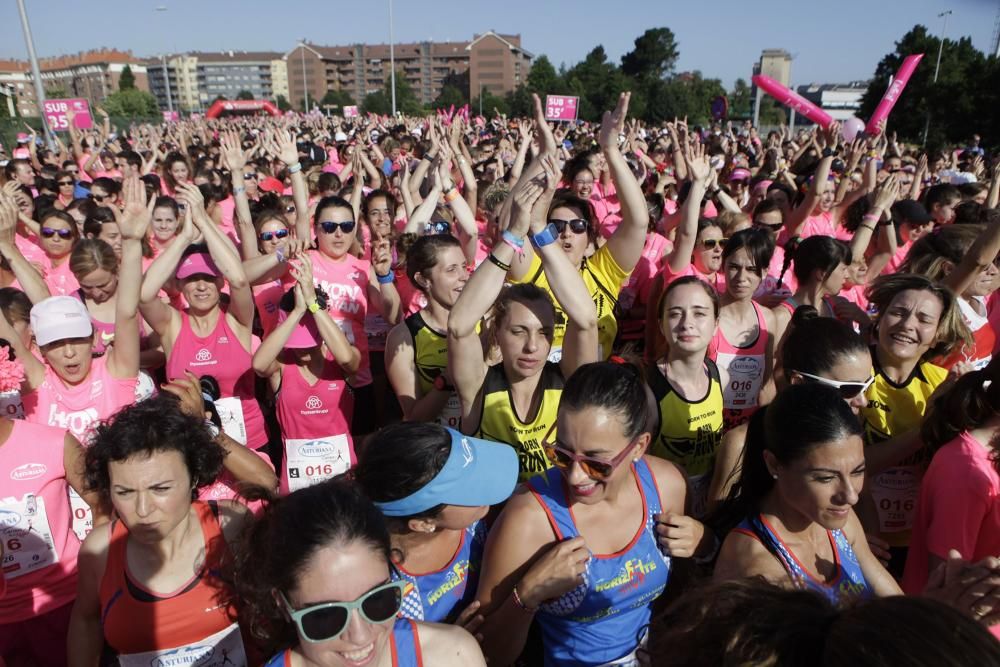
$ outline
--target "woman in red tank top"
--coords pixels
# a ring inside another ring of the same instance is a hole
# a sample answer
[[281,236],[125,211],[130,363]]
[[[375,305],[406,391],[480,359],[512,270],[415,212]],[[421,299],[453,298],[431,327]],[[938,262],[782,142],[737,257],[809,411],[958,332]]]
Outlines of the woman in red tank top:
[[112,422],[101,425],[84,459],[87,484],[113,506],[117,519],[94,529],[81,547],[77,599],[71,618],[68,642],[70,666],[96,665],[106,644],[122,666],[160,664],[161,657],[185,657],[188,665],[207,655],[227,656],[236,667],[250,665],[253,654],[230,615],[220,572],[229,557],[229,546],[250,514],[243,505],[229,501],[205,502],[191,500],[198,490],[213,482],[221,470],[226,452],[205,426],[204,419],[196,415],[198,408],[182,407],[173,395],[165,393],[122,410]]

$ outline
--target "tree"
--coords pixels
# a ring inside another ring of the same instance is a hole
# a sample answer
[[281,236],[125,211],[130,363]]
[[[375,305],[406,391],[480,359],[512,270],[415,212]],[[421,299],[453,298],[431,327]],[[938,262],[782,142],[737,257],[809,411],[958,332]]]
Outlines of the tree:
[[758,119],[758,123],[762,126],[775,126],[788,123],[788,110],[777,103],[773,98],[766,94],[762,94]]
[[484,86],[481,106],[479,97],[472,99],[470,103],[470,114],[474,115],[479,114],[481,108],[483,116],[487,118],[492,117],[495,109],[504,114],[508,114],[510,110],[506,98],[494,94],[486,87]]
[[738,78],[735,82],[732,91],[728,94],[729,106],[729,117],[736,119],[748,119],[752,117],[752,113],[754,98],[753,99],[752,89],[743,78]]
[[540,55],[534,62],[527,77],[526,84],[528,93],[535,93],[544,98],[545,94],[556,94],[565,92],[562,87],[562,82],[560,79],[548,57],[544,55]]
[[471,94],[470,89],[470,71],[467,69],[461,72],[452,72],[442,78],[442,89],[449,86],[457,89],[466,101],[470,98]]
[[126,64],[121,72],[119,80],[119,90],[122,91],[133,89],[135,89],[135,78],[130,66],[131,65]]
[[620,92],[630,88],[629,82],[620,69],[615,64],[608,62],[604,47],[599,45],[592,50],[581,62],[565,72],[567,86],[572,94],[580,97],[578,112],[579,117],[586,120],[599,120],[604,111],[615,107]]
[[[421,115],[424,111],[422,104],[418,101],[412,87],[405,77],[402,71],[397,71],[395,79],[396,83],[396,110],[407,115]],[[383,89],[374,93],[367,95],[362,102],[363,111],[384,115],[392,113],[392,83],[391,78],[387,77]]]
[[333,106],[341,109],[345,106],[354,105],[354,101],[350,94],[345,90],[328,90],[324,95],[320,103],[320,107]]
[[255,98],[254,94],[250,91],[245,89],[241,89],[237,94],[235,98],[237,100],[254,100]]
[[430,105],[432,109],[449,109],[452,105],[459,107],[467,103],[467,99],[457,87],[449,85],[445,85],[442,89],[441,92]]
[[691,125],[708,123],[711,118],[711,103],[714,98],[726,92],[718,79],[705,79],[699,71],[677,75],[667,80],[651,81],[647,87],[647,105],[646,120],[657,122],[686,116]]
[[934,145],[966,139],[975,129],[987,134],[998,126],[994,122],[983,128],[985,114],[996,118],[990,105],[997,92],[986,83],[996,81],[997,59],[987,60],[983,53],[975,49],[969,37],[944,41],[938,81],[934,84],[933,76],[940,40],[929,34],[926,27],[917,24],[897,42],[895,51],[882,58],[862,99],[859,116],[863,118],[870,116],[886,91],[890,80],[907,55],[922,53],[926,54],[899,98],[889,118],[890,131],[897,131],[901,138],[912,141],[922,141],[925,126],[930,119],[929,144]]
[[132,88],[113,93],[104,100],[103,107],[111,116],[153,116],[159,114],[159,108],[155,97],[147,92]]
[[679,55],[674,34],[668,27],[647,29],[643,34],[634,41],[634,49],[622,57],[622,71],[628,76],[640,79],[662,79],[673,71],[674,66]]
[[275,103],[277,107],[280,111],[284,112],[292,110],[292,106],[284,95],[279,94],[275,98]]

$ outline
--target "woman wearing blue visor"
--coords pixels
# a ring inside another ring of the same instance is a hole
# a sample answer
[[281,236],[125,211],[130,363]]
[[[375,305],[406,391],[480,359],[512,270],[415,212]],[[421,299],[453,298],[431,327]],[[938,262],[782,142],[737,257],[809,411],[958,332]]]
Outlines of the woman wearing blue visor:
[[355,479],[384,515],[389,529],[395,568],[394,578],[405,582],[402,615],[417,620],[457,623],[474,632],[481,620],[475,615],[479,605],[474,603],[486,534],[485,518],[490,506],[506,501],[517,483],[518,459],[512,447],[466,436],[454,430],[432,423],[405,422],[384,428],[371,438],[363,450],[354,473]]

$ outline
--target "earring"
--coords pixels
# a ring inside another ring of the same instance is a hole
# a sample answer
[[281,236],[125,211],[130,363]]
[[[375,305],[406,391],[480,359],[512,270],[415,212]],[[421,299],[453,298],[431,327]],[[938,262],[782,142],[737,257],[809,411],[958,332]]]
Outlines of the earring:
[[775,472],[775,474],[772,474],[772,478],[775,480],[779,479],[778,478],[778,476]]

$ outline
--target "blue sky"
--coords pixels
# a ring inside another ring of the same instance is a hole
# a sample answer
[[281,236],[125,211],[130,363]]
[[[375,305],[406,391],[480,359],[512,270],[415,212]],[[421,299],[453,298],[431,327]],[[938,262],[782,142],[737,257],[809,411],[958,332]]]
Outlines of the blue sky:
[[[989,52],[1000,0],[840,0],[823,4],[810,0],[776,2],[772,0],[743,1],[723,0],[712,3],[670,0],[617,1],[483,0],[394,0],[395,41],[466,39],[487,29],[522,34],[523,47],[536,54],[547,54],[555,64],[574,64],[599,43],[614,61],[631,49],[633,40],[650,26],[668,26],[675,32],[680,52],[678,70],[700,70],[707,76],[721,78],[727,87],[738,77],[749,78],[752,66],[763,48],[784,48],[794,55],[792,83],[843,82],[871,77],[879,58],[894,48],[894,42],[916,23],[927,24],[935,35],[942,29],[938,13],[951,8],[947,36],[969,35],[977,48]],[[345,1],[341,0],[25,0],[40,57],[106,46],[124,48],[144,56],[167,50],[288,50],[302,37],[320,45],[388,41],[388,0]],[[15,1],[0,2],[0,57],[27,57]]]

